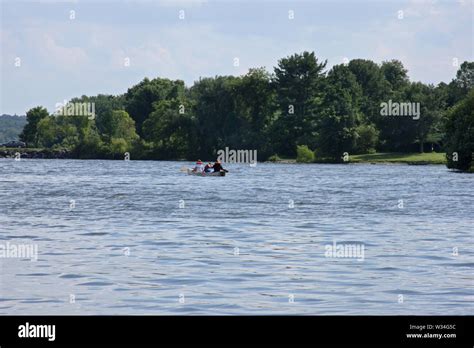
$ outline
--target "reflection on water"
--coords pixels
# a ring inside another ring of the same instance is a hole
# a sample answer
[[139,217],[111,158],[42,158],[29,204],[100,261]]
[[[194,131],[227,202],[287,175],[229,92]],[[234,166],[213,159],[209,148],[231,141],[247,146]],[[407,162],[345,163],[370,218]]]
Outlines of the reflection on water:
[[[0,314],[384,314],[472,314],[474,309],[473,250],[474,195],[472,175],[451,173],[443,166],[353,165],[305,165],[259,164],[255,167],[232,165],[228,176],[206,178],[186,175],[179,171],[183,162],[44,160],[4,160],[0,161],[0,245],[38,245],[38,261],[17,257],[0,258]],[[346,245],[340,257],[325,257],[327,245]],[[347,254],[351,245],[363,246],[364,256],[362,261]]]

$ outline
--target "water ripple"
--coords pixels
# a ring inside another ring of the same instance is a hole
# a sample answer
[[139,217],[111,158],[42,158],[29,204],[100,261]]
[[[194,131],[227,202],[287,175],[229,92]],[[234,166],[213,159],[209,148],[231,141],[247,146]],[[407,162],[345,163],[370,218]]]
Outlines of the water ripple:
[[[39,261],[31,262],[29,258],[0,258],[1,281],[0,314],[247,314],[251,315],[272,314],[386,314],[465,315],[474,312],[473,253],[474,197],[471,174],[453,174],[443,166],[308,165],[262,164],[252,168],[229,164],[230,175],[222,178],[190,177],[178,171],[184,162],[44,160],[14,161],[0,158],[0,244],[37,245]],[[333,244],[345,246],[363,245],[363,255],[341,258],[325,254]],[[404,295],[404,304],[398,303],[399,295]]]

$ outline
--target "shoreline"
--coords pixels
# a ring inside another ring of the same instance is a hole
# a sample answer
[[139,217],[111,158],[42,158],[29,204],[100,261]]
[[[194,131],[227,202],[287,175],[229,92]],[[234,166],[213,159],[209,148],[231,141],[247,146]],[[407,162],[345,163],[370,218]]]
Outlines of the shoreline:
[[30,159],[72,159],[70,152],[66,150],[39,149],[33,148],[12,148],[0,147],[0,158],[15,158],[19,152],[21,158]]
[[[264,161],[261,163],[290,164],[309,164],[313,163],[318,164],[364,164],[405,165],[446,165],[445,153],[433,153],[381,153],[357,155],[350,156],[348,162],[339,162],[328,160],[318,159],[313,162],[305,163],[297,162],[297,160],[289,158],[285,159],[281,159],[274,161]],[[21,158],[28,159],[79,159],[70,152],[66,150],[39,149],[35,148],[10,148],[0,147],[0,158],[15,158],[19,152]],[[94,160],[124,160],[122,159],[96,158],[86,158]],[[160,159],[142,159],[140,160],[164,161]],[[187,160],[181,159],[168,160],[169,161],[182,161],[187,162]]]

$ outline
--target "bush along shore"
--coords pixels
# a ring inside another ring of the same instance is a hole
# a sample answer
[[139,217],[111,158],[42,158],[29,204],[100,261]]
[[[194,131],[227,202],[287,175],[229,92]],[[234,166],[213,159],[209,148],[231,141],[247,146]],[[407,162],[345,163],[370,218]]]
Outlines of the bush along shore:
[[11,158],[15,159],[19,158],[38,159],[64,159],[73,158],[68,150],[62,149],[55,150],[51,149],[23,148],[10,148],[0,147],[0,158]]

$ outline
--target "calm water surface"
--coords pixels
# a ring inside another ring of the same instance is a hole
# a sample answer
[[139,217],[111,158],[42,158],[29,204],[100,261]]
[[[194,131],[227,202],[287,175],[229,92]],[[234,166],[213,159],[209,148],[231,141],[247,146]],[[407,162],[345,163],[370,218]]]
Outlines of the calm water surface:
[[[305,165],[259,164],[254,168],[242,165],[229,165],[230,173],[227,177],[194,177],[179,172],[184,162],[46,160],[22,160],[0,159],[0,244],[30,244],[38,247],[38,259],[0,258],[0,314],[383,314],[472,314],[474,310],[474,175],[451,173],[443,166],[370,165]],[[326,245],[340,243],[364,245],[364,259],[325,257]]]

